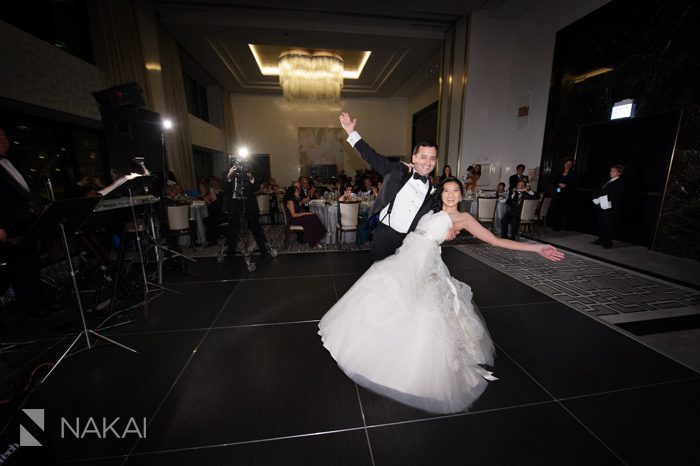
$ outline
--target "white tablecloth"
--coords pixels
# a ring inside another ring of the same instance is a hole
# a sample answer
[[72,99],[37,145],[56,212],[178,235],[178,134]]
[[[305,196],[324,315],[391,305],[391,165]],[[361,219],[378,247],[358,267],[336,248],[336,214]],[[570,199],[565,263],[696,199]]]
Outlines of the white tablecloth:
[[195,221],[197,225],[197,229],[196,242],[201,243],[206,243],[206,230],[204,220],[208,215],[208,207],[206,203],[202,201],[195,201],[190,206],[190,220]]
[[[309,203],[310,211],[316,214],[320,219],[328,231],[325,244],[336,244],[336,234],[338,219],[338,206],[336,201],[330,205],[320,202],[313,201]],[[356,232],[344,232],[341,237],[341,243],[354,243],[356,240]],[[367,214],[373,205],[373,201],[367,202],[363,201],[360,205],[360,214]]]
[[496,207],[494,218],[493,228],[493,232],[495,235],[500,237],[501,233],[501,222],[503,217],[506,210],[507,202],[507,198],[503,198],[498,200]]

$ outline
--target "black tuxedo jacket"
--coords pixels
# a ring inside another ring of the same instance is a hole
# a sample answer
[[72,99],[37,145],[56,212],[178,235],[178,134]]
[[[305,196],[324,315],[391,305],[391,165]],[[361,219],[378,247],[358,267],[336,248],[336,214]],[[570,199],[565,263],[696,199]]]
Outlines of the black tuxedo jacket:
[[538,195],[532,195],[525,191],[519,192],[516,191],[514,198],[512,192],[507,199],[507,211],[518,211],[522,209],[523,201],[527,199],[538,199]]
[[6,171],[4,167],[0,166],[0,228],[5,230],[8,238],[13,238],[24,235],[33,222],[42,210],[42,205],[39,199],[32,193],[27,191]]
[[[256,178],[255,183],[251,182],[249,178],[245,177],[242,187],[242,193],[245,198],[245,204],[247,212],[259,212],[256,196],[256,193],[259,189],[259,185]],[[233,212],[235,199],[234,200],[235,178],[230,179],[232,180],[225,179],[223,184],[224,192],[223,194],[224,198],[223,208],[228,212]]]
[[[510,176],[509,181],[509,191],[511,192],[516,188],[518,181],[520,181],[517,174],[515,174]],[[529,177],[526,175],[522,175],[522,180],[526,182],[527,184],[529,181]]]
[[622,202],[622,194],[624,187],[624,182],[619,178],[609,182],[602,187],[596,192],[595,197],[596,198],[606,195],[608,196],[608,200],[612,203],[612,209],[619,208]]
[[[364,160],[369,163],[373,170],[383,177],[383,180],[381,188],[370,212],[370,216],[375,214],[383,209],[395,199],[397,194],[412,177],[412,173],[409,173],[406,166],[400,162],[393,162],[381,155],[377,153],[361,138],[354,147]],[[409,232],[414,230],[420,218],[431,210],[432,204],[432,197],[428,194],[423,202],[411,224]],[[429,186],[428,193],[432,190]]]

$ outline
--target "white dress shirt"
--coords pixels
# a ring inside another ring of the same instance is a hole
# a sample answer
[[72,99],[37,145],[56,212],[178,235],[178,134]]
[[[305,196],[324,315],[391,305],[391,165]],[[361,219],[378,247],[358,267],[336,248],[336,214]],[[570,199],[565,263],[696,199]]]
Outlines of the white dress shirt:
[[[424,182],[412,177],[401,189],[397,194],[394,201],[391,214],[387,215],[391,203],[384,207],[379,215],[380,221],[391,228],[400,233],[407,233],[426,197],[430,186],[428,181]],[[353,147],[361,138],[358,132],[354,131],[349,136],[347,140]]]
[[28,192],[30,192],[29,187],[26,181],[22,175],[6,157],[0,157],[0,166],[2,166],[8,174],[14,178],[20,186],[24,188]]

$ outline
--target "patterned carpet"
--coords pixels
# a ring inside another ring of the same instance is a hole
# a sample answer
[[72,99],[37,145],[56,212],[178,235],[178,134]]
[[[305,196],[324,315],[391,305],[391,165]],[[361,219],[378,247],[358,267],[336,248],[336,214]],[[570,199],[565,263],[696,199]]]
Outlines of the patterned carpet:
[[470,246],[459,246],[459,250],[569,306],[595,316],[604,316],[607,321],[637,320],[633,317],[622,317],[634,313],[640,313],[651,318],[672,315],[679,315],[700,313],[700,293],[694,290],[660,280],[568,252],[566,259],[559,263],[552,263],[526,252],[515,252],[481,244]]

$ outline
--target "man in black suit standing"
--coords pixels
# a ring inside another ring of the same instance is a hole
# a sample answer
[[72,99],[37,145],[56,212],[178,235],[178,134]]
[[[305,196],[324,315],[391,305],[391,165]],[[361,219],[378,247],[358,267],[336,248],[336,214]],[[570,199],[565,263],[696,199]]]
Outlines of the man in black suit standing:
[[512,193],[516,187],[519,181],[524,181],[526,185],[529,183],[529,178],[526,174],[524,176],[525,166],[526,165],[520,164],[516,166],[516,174],[510,176],[509,181],[509,193]]
[[227,173],[225,185],[225,195],[224,207],[227,213],[228,225],[226,236],[227,257],[230,261],[235,254],[241,230],[241,217],[244,211],[247,225],[254,237],[262,258],[265,259],[271,257],[269,244],[266,239],[264,232],[259,222],[259,209],[255,193],[260,189],[252,173],[239,173],[236,163]]
[[[377,153],[367,144],[355,130],[357,119],[353,119],[345,112],[340,115],[341,124],[348,134],[348,141],[375,172],[384,177],[381,188],[370,212],[370,216],[379,213],[379,222],[373,236],[371,253],[375,261],[381,260],[395,253],[396,249],[400,247],[406,235],[414,230],[420,218],[431,210],[430,185],[428,177],[435,167],[437,160],[437,147],[434,143],[426,141],[421,142],[414,148],[412,156],[413,172],[407,170],[406,165],[400,162],[393,162]],[[453,232],[448,239],[454,239]]]
[[598,228],[599,238],[591,243],[602,246],[603,248],[608,249],[612,247],[612,240],[615,235],[615,224],[616,218],[621,209],[622,192],[624,188],[623,182],[620,177],[624,171],[624,165],[613,165],[610,169],[610,178],[597,192],[593,201],[596,206],[598,221]]
[[39,277],[40,273],[38,243],[31,241],[26,241],[24,236],[43,209],[40,201],[32,192],[25,178],[7,157],[10,146],[9,138],[3,128],[0,128],[0,256],[8,263],[8,274],[15,292],[17,307],[24,311],[27,316],[36,316],[46,312],[45,305],[41,299],[39,284]]
[[521,213],[524,200],[529,199],[537,199],[536,194],[527,187],[526,182],[522,180],[517,182],[515,189],[508,197],[506,210],[501,221],[501,238],[508,238],[508,228],[510,225],[510,239],[515,241],[517,236],[519,227]]

